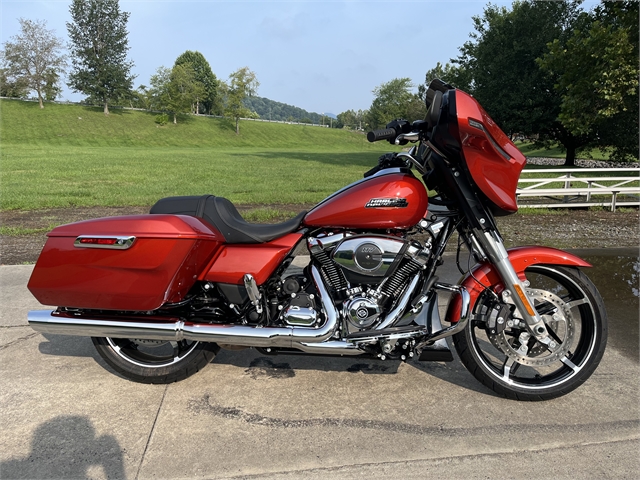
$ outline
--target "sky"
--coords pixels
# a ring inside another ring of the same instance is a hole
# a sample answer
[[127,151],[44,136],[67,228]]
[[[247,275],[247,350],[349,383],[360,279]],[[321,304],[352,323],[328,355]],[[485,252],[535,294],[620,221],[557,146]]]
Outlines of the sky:
[[[350,109],[366,109],[372,104],[374,88],[395,78],[409,77],[415,85],[424,82],[426,72],[440,62],[444,64],[458,55],[458,48],[466,41],[473,30],[472,16],[481,14],[488,0],[460,1],[456,0],[372,1],[343,0],[303,1],[138,0],[134,1],[120,0],[120,9],[129,13],[129,58],[134,62],[135,86],[148,85],[150,77],[159,66],[171,67],[178,56],[187,50],[198,51],[204,55],[217,77],[224,80],[236,69],[247,66],[255,72],[260,84],[257,95],[299,107],[312,112],[337,114]],[[19,32],[18,18],[46,20],[47,26],[66,42],[70,0],[29,1],[19,0],[0,0],[0,41],[4,42]],[[65,87],[61,100],[80,101],[84,96]],[[492,0],[493,4],[509,6],[511,2]],[[587,0],[586,7],[594,5],[596,0]]]

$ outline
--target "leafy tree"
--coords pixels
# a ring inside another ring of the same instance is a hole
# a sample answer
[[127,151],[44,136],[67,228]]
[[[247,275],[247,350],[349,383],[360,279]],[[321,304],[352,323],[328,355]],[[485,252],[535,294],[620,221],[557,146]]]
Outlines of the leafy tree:
[[470,73],[463,66],[447,63],[443,66],[440,62],[437,62],[436,66],[426,72],[424,84],[418,87],[420,97],[423,99],[427,88],[431,81],[435,79],[439,79],[444,81],[457,88],[467,92],[471,91],[472,87],[471,88],[472,79]]
[[402,118],[410,120],[416,119],[408,117],[412,113],[411,108],[412,104],[416,99],[416,95],[411,92],[413,85],[409,78],[396,78],[377,87],[372,91],[375,97],[368,112],[367,121],[371,128],[380,128],[384,126],[393,119]]
[[29,92],[29,88],[23,78],[15,79],[9,78],[7,75],[7,69],[4,68],[0,68],[0,96],[12,98],[26,98]]
[[175,66],[189,64],[194,72],[195,80],[201,84],[204,92],[201,100],[197,102],[196,109],[196,113],[206,113],[208,114],[219,113],[220,109],[219,92],[219,82],[206,59],[200,52],[188,50],[179,56],[174,63]]
[[173,123],[177,124],[177,114],[194,113],[193,107],[204,94],[204,88],[201,83],[196,80],[196,76],[194,71],[189,64],[183,64],[181,65],[176,65],[170,70],[165,67],[158,68],[156,74],[151,77],[150,81],[152,88],[150,92],[152,108],[169,111],[173,116]]
[[239,134],[239,118],[246,117],[252,113],[243,103],[244,99],[256,94],[259,83],[254,72],[247,67],[242,67],[230,75],[228,83],[225,88],[226,92],[225,115],[234,119],[235,121],[236,134]]
[[129,99],[129,103],[131,108],[139,108],[149,110],[151,107],[151,101],[150,92],[146,85],[141,85],[131,92]]
[[588,145],[590,140],[587,136],[575,134],[568,130],[559,119],[561,99],[554,89],[555,79],[539,68],[536,59],[547,53],[547,44],[557,39],[564,44],[579,14],[579,1],[552,1],[514,1],[511,10],[489,4],[481,16],[473,17],[475,31],[461,49],[461,55],[453,62],[470,74],[471,92],[498,124],[510,135],[518,133],[534,138],[540,143],[559,143],[565,148],[567,153],[565,165],[573,165],[577,149]]
[[155,74],[150,77],[150,87],[149,94],[150,108],[156,110],[166,110],[169,103],[169,87],[171,70],[163,66],[162,66],[157,69]]
[[366,119],[368,112],[367,110],[348,110],[337,115],[338,121],[340,125],[338,128],[347,128],[353,130],[363,130],[367,128]]
[[549,52],[537,61],[542,69],[557,78],[555,89],[562,98],[559,116],[559,122],[574,135],[590,138],[589,146],[597,146],[603,149],[613,146],[613,158],[621,160],[638,159],[638,36],[639,3],[634,1],[604,2],[592,12],[584,12],[578,20],[575,29],[565,43],[557,39],[549,45]]
[[44,75],[45,83],[43,90],[45,100],[49,101],[53,101],[59,96],[62,91],[60,84],[60,77],[55,69],[51,68],[46,71]]
[[43,99],[46,95],[48,100],[54,99],[61,89],[57,86],[59,79],[59,72],[63,71],[66,65],[66,58],[63,52],[63,41],[55,35],[54,31],[46,29],[46,21],[36,20],[35,21],[19,18],[21,31],[4,44],[2,59],[6,68],[3,72],[6,80],[2,82],[15,94],[23,93],[25,89],[29,91],[35,90],[38,96],[40,108],[44,108]]
[[130,73],[134,63],[126,59],[129,50],[126,26],[130,13],[120,11],[118,0],[73,0],[70,9],[72,20],[66,24],[71,42],[72,68],[68,84],[72,90],[100,100],[104,107],[105,116],[109,114],[108,106],[111,100],[125,97],[131,89],[135,76]]

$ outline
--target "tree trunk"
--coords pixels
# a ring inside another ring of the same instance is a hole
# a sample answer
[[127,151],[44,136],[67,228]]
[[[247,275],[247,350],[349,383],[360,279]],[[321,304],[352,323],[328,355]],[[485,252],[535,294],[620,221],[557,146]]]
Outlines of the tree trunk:
[[239,119],[240,118],[236,117],[236,135],[239,135]]
[[105,115],[109,115],[108,103],[109,102],[105,101],[104,106],[104,113]]
[[41,94],[40,90],[37,90],[38,97],[39,103],[39,108],[42,109],[44,108],[42,95]]
[[173,123],[176,124],[177,124],[177,116],[175,112],[173,115]]
[[572,145],[567,147],[567,149],[565,161],[564,166],[568,167],[572,167],[575,166],[576,152],[576,147]]

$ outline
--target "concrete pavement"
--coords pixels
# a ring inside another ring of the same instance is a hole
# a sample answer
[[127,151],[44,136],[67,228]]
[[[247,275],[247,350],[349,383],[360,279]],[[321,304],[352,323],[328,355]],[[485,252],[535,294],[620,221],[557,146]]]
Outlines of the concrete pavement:
[[[0,355],[2,434],[0,438],[0,478],[276,478],[636,478],[640,473],[638,457],[640,433],[638,341],[629,338],[612,317],[609,347],[599,368],[583,386],[567,396],[547,402],[526,403],[500,399],[474,379],[457,359],[451,363],[405,363],[352,359],[291,356],[265,357],[253,350],[221,351],[211,364],[188,380],[166,386],[142,385],[125,380],[111,371],[97,354],[89,338],[37,334],[26,325],[27,310],[42,308],[25,287],[33,266],[0,266]],[[449,264],[444,277],[458,278]]]

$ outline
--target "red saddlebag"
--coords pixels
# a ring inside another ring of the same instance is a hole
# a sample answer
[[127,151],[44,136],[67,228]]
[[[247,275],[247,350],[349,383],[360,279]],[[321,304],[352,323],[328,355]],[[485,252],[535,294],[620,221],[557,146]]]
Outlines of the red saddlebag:
[[168,302],[177,302],[182,300],[213,256],[218,246],[224,242],[222,235],[200,219],[182,215],[140,215],[97,219],[60,226],[51,232],[29,281],[28,288],[39,302],[48,305],[94,309],[141,311],[153,310]]

